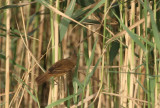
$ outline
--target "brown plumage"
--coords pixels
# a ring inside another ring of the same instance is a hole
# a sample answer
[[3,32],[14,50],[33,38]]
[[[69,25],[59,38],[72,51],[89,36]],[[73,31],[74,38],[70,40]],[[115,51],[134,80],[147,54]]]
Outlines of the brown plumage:
[[41,84],[50,79],[50,77],[57,77],[70,73],[75,66],[77,61],[77,56],[75,53],[74,55],[68,58],[60,60],[51,66],[47,71],[48,72],[43,73],[45,74],[40,75],[35,79],[37,83],[37,84]]

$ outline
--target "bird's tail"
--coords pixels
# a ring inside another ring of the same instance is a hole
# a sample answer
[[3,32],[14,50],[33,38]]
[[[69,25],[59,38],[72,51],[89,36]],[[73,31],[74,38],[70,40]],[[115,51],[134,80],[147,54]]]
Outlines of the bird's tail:
[[47,72],[39,76],[35,79],[38,85],[39,85],[47,81],[47,79],[48,81],[51,76],[50,75],[49,76]]

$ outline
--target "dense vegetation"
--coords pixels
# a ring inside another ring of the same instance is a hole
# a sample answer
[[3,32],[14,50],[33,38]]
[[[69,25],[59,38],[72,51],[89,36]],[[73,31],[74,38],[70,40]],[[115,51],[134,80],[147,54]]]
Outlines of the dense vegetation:
[[[72,108],[78,107],[85,108],[89,107],[98,108],[140,108],[144,107],[151,108],[160,108],[160,59],[160,32],[159,34],[160,26],[160,0],[77,0],[24,0],[20,2],[19,0],[2,0],[0,3],[0,82],[0,107],[5,108],[11,107],[16,108],[23,108],[58,107],[65,107]],[[59,60],[71,56],[75,48],[78,56],[77,64],[73,72],[71,84],[66,83],[71,80],[67,76],[67,74],[55,79],[54,77],[41,85],[37,85],[35,78],[44,72],[53,64]]]

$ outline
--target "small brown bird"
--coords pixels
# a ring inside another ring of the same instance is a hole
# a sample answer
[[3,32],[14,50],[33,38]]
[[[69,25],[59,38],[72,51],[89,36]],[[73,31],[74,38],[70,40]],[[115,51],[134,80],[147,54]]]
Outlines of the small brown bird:
[[74,53],[72,56],[65,59],[60,60],[54,64],[43,74],[39,76],[35,79],[38,85],[39,85],[50,79],[50,77],[57,77],[62,76],[66,74],[71,74],[72,70],[75,66],[77,61],[77,55]]

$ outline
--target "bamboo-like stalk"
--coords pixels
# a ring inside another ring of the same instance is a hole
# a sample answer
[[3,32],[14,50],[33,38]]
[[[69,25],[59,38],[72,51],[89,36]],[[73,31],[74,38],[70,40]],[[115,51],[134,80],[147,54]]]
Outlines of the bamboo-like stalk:
[[[128,51],[129,59],[128,57],[129,61],[131,70],[131,72],[136,72],[134,71],[135,67],[135,57],[134,52],[135,54],[134,50],[135,50],[134,46],[134,42],[130,37],[129,41],[131,42],[129,45],[129,51],[128,49],[129,53]],[[132,2],[131,0],[131,4],[130,19],[130,24],[132,25],[135,21],[135,0],[133,0]],[[134,91],[135,76],[134,75],[130,75],[130,81],[129,82],[130,84],[129,87],[130,85],[129,89],[130,87],[129,92],[130,97],[133,97]],[[134,108],[134,101],[133,103],[130,99],[129,102],[129,106],[130,108]],[[136,30],[133,29],[132,31],[134,32]]]
[[[155,53],[154,58],[154,68],[155,76],[157,76],[158,76],[158,72],[157,68],[158,70],[157,61],[157,47],[155,43],[154,45],[154,55]],[[155,80],[155,99],[154,97],[155,101],[154,106],[152,107],[158,108],[158,97],[157,99],[158,95],[158,86],[157,81],[158,83],[158,78],[156,77]],[[153,9],[154,14],[155,22],[156,20],[156,15],[157,17],[156,12],[156,6],[157,2],[158,1],[154,0],[154,5],[153,3],[154,11]],[[155,42],[155,40],[153,39],[154,44]]]
[[[127,96],[128,92],[127,89],[127,74],[121,74],[119,75],[120,79],[120,88],[119,93],[123,95],[123,96]],[[124,61],[122,58],[122,54],[120,53],[121,54],[120,57],[120,64],[123,64],[123,67],[121,66],[119,67],[122,67],[122,70],[120,72],[122,71],[123,73],[123,71],[128,72],[128,67],[124,67],[125,66],[129,65],[128,64],[128,49],[125,49],[124,57]],[[120,17],[123,18],[124,16],[124,20],[122,19],[124,22],[127,28],[128,26],[127,22],[128,24],[128,15],[127,8],[125,8],[124,11],[125,11],[123,15]],[[127,107],[127,99],[122,97],[121,99],[120,97],[120,105],[124,106],[122,107]],[[127,41],[129,41],[129,37],[128,33],[125,33],[125,41],[127,42],[125,42],[128,47],[129,42]],[[124,3],[124,7],[127,7],[127,3]],[[120,12],[121,14],[120,15],[124,12]],[[126,2],[127,0],[124,1]],[[122,6],[121,7],[122,9]]]
[[[10,23],[11,15],[11,11],[9,8],[6,12],[6,65],[5,69],[6,67],[5,82],[6,82],[5,85],[5,108],[9,108],[9,98],[10,84],[10,71],[9,66],[10,66],[9,62],[10,56]],[[6,4],[9,5],[10,5],[10,0],[6,0]]]
[[[151,102],[150,97],[150,91],[149,93],[150,89],[149,82],[149,75],[148,77],[149,73],[149,54],[147,53],[145,54],[146,64],[146,70],[147,78],[146,76],[147,80],[146,78],[147,82],[146,80],[147,87],[147,91],[148,89],[149,91],[147,93],[147,98],[148,102]],[[144,8],[145,22],[145,37],[148,38],[148,36],[147,32],[148,32],[147,28],[148,24],[148,19],[150,19],[146,17],[147,13],[147,9],[148,3],[147,2],[149,1],[145,0],[144,3],[145,8]],[[149,48],[147,43],[146,46],[147,51]],[[151,105],[148,105],[148,108],[151,108]]]
[[[143,96],[143,92],[142,88],[140,88],[139,89],[138,84],[136,84],[137,90],[136,89],[137,94],[134,94],[134,98],[136,98],[136,97],[140,99],[140,94],[142,96]],[[138,2],[138,6],[136,10],[136,13],[138,13],[137,17],[136,15],[136,20],[139,19],[141,19],[141,13],[142,15],[141,11],[141,7],[140,2]],[[139,59],[139,61],[138,65],[141,65],[142,64],[143,50],[139,48],[137,48],[138,51],[136,52],[140,55]],[[141,32],[142,29],[140,25],[136,27],[138,28],[136,30],[138,35],[141,36],[142,33]],[[143,79],[145,76],[140,77],[142,76],[137,76],[137,78],[135,79],[139,80],[143,81],[140,83],[143,84],[144,80]],[[144,72],[144,67],[143,66],[139,68],[139,72]],[[141,104],[140,107],[137,108],[143,107],[142,106]],[[143,42],[142,39],[141,42]],[[141,79],[142,77],[142,80]],[[142,92],[142,95],[141,94]]]
[[[108,1],[107,0],[105,1],[104,10],[104,21],[103,25],[104,23],[103,27],[104,25],[103,34],[104,37],[103,38],[102,51],[103,53],[104,51],[105,46],[104,48],[106,39],[105,38],[107,34],[106,33],[106,24],[107,18],[106,20],[107,11]],[[98,91],[100,93],[101,90],[103,85],[104,73],[105,70],[104,69],[105,55],[104,53],[102,56],[102,66],[100,76],[101,82],[100,83],[100,87]],[[98,108],[100,108],[102,103],[100,102],[102,102],[101,99],[98,101]],[[106,75],[105,78],[107,77]],[[107,104],[109,101],[108,99],[108,101]],[[108,64],[107,63],[107,65],[108,65]],[[109,79],[108,78],[108,80],[109,80]]]
[[[126,75],[120,74],[119,75],[120,80],[119,93],[125,96],[127,95],[125,93],[127,92],[123,92],[125,88],[123,84],[124,84],[127,79]],[[124,45],[120,44],[120,53],[119,60],[120,58],[119,65],[120,68],[119,69],[120,72],[124,70],[123,67],[123,61],[124,63],[123,58],[123,46]],[[125,8],[124,4],[120,4],[119,9],[120,7],[120,17],[121,21],[125,22],[125,16],[124,18],[125,14],[124,12],[123,14],[123,9],[124,11],[126,10],[124,9],[123,8],[123,5]],[[119,105],[118,106],[119,108],[121,104],[123,107],[127,105],[123,105],[126,103],[126,99],[122,98],[121,98],[119,102]],[[123,39],[124,38],[120,37],[120,40],[123,41]],[[122,28],[120,25],[120,30],[122,30]],[[124,2],[122,0],[120,1]]]
[[[51,26],[50,24],[51,30],[51,39],[52,53],[52,62],[54,65],[55,61],[55,34],[54,23],[54,19],[56,18],[53,17],[53,13],[54,12],[50,11],[50,22]],[[53,97],[52,90],[52,85],[50,85],[50,87],[48,97],[48,104],[50,104],[52,100],[51,98]],[[50,0],[51,5],[54,3],[52,2],[54,1]]]
[[[59,27],[59,23],[58,19],[59,21],[58,16],[60,15],[56,14],[55,13],[56,18],[55,16],[54,23],[54,31],[55,35],[54,33],[55,41],[54,40],[55,45],[55,55],[54,53],[55,62],[57,62],[59,57],[58,56],[59,48],[58,44],[59,40],[59,31],[58,33],[59,30],[58,25]],[[54,101],[56,101],[58,98],[58,94],[60,94],[58,91],[58,85],[54,85],[54,91],[52,91],[54,97]],[[56,0],[56,9],[60,10],[59,9],[59,0]]]
[[[51,62],[53,63],[58,61],[58,54],[59,50],[58,52],[59,48],[58,46],[59,38],[59,31],[58,33],[59,29],[58,31],[59,21],[57,20],[59,20],[58,16],[60,15],[55,14],[56,18],[55,16],[54,23],[54,40],[52,39],[53,42],[51,42],[55,44],[55,51],[51,51],[55,53],[53,54],[52,52],[52,54],[55,59],[53,60],[56,60]],[[53,98],[49,98],[48,103],[49,105],[52,101],[56,101],[58,98],[58,93],[59,95],[58,90],[58,85],[54,85],[54,89],[50,89],[50,94],[49,92],[50,95],[48,96]],[[59,0],[56,0],[56,9],[59,9]],[[50,85],[50,88],[52,88],[52,85]]]

